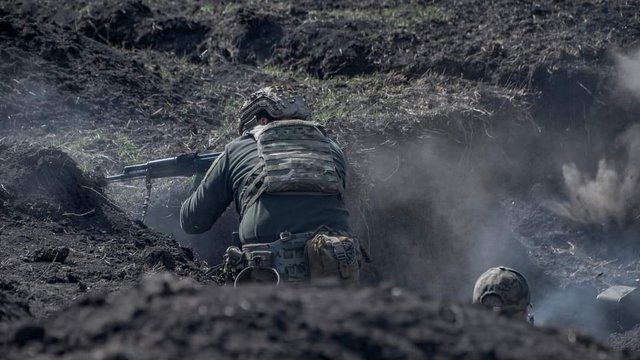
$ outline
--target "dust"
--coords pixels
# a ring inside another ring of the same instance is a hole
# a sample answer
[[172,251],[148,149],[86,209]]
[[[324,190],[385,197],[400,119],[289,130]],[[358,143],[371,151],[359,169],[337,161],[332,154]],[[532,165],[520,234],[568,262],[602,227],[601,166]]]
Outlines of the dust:
[[193,191],[194,185],[190,180],[180,179],[160,180],[154,180],[154,187],[151,194],[149,210],[144,221],[146,225],[153,229],[166,234],[171,234],[181,245],[191,247],[198,258],[204,260],[211,265],[220,263],[225,250],[229,245],[238,245],[233,242],[233,232],[237,231],[239,225],[237,215],[232,206],[226,210],[211,229],[201,234],[186,234],[180,226],[180,211],[182,203]]
[[639,181],[640,169],[640,124],[632,124],[617,140],[618,145],[625,149],[625,154],[622,158],[600,159],[595,177],[590,177],[588,173],[582,171],[573,163],[565,164],[562,169],[565,187],[568,199],[547,201],[546,205],[557,214],[583,225],[595,225],[607,229],[612,227],[625,228],[640,218],[640,185]]
[[[525,150],[504,152],[499,144],[488,141],[477,141],[469,147],[438,137],[415,140],[400,146],[376,149],[367,162],[368,177],[373,184],[369,206],[376,210],[369,212],[374,260],[383,270],[383,277],[422,294],[469,302],[475,280],[486,268],[503,265],[517,269],[528,278],[532,293],[533,312],[539,325],[576,328],[605,340],[607,331],[602,314],[595,309],[596,289],[587,286],[568,289],[558,287],[539,265],[533,265],[527,250],[516,237],[508,210],[519,202],[536,203],[535,186],[527,193],[528,186],[518,187],[518,183],[531,177],[535,170],[529,167],[529,162],[519,160],[526,157]],[[640,154],[640,126],[633,126],[618,141],[628,160],[620,173],[630,178],[617,189],[621,207],[637,194],[637,158]],[[552,159],[556,153],[548,150],[535,156]],[[583,184],[589,184],[589,179],[583,176]],[[609,161],[610,167],[620,163]]]
[[620,54],[622,53],[615,54],[618,72],[618,82],[621,88],[627,91],[637,99],[640,99],[640,49],[639,49],[629,54]]
[[499,173],[505,172],[510,165],[491,144],[479,144],[471,151],[443,138],[429,138],[418,140],[393,149],[381,149],[372,156],[368,171],[374,184],[369,205],[377,210],[371,214],[372,252],[386,276],[411,289],[425,294],[470,302],[474,282],[480,274],[490,267],[503,265],[517,268],[526,274],[529,267],[525,252],[512,237],[510,225],[500,202],[505,196]]
[[560,289],[547,293],[533,309],[535,316],[535,324],[541,326],[554,326],[558,327],[580,329],[581,332],[587,333],[603,341],[607,341],[609,333],[607,326],[607,319],[605,315],[594,301],[597,295],[597,291],[594,288],[576,288]]
[[[591,137],[591,141],[600,141],[603,146],[585,156],[579,157],[572,153],[574,161],[563,163],[562,168],[562,195],[556,194],[541,201],[541,205],[567,221],[568,226],[578,225],[590,238],[597,239],[595,243],[571,245],[571,251],[592,252],[591,248],[597,248],[600,256],[609,256],[614,261],[632,256],[636,251],[637,230],[635,226],[640,218],[640,123],[630,123],[619,135],[608,137],[604,133],[597,139]],[[608,334],[605,315],[596,306],[595,298],[598,292],[591,285],[581,288],[557,289],[547,292],[536,307],[536,319],[539,325],[552,325],[577,328],[606,342]],[[625,91],[614,94],[617,101],[625,101],[629,98],[640,99],[640,50],[628,55],[616,54],[616,87]],[[555,161],[569,154],[549,154],[550,158]],[[591,168],[587,166],[592,161],[598,165]],[[608,275],[604,268],[598,273]],[[603,118],[597,121],[608,121]]]
[[[601,157],[594,173],[579,167],[575,162],[565,163],[562,167],[562,177],[564,181],[565,199],[561,200],[557,199],[546,201],[545,205],[556,214],[584,226],[598,228],[605,230],[626,228],[640,218],[640,190],[638,177],[640,173],[640,123],[631,123],[615,140],[609,150],[610,154]],[[615,53],[615,87],[623,91],[615,94],[618,101],[623,101],[627,98],[640,99],[640,49],[629,53]]]

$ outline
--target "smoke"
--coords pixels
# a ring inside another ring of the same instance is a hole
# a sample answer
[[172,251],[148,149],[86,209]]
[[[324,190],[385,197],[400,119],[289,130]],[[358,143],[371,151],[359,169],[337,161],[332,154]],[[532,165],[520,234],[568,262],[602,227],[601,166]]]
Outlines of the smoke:
[[568,199],[563,201],[551,201],[546,204],[554,213],[584,225],[596,225],[606,227],[615,224],[621,229],[640,218],[640,124],[634,124],[619,137],[618,142],[625,150],[626,161],[617,159],[603,159],[599,161],[597,172],[593,178],[586,173],[578,169],[574,163],[564,165],[562,171]]
[[[593,226],[610,229],[614,226],[621,230],[640,218],[640,184],[638,178],[640,174],[640,124],[631,124],[615,141],[616,148],[613,156],[604,156],[599,160],[595,174],[580,168],[573,162],[565,163],[562,167],[562,175],[566,197],[562,200],[552,200],[542,203],[548,208],[558,215],[585,226]],[[619,89],[614,95],[617,104],[622,104],[629,100],[635,104],[640,98],[640,49],[629,54],[615,53],[614,58],[616,63],[614,88]],[[607,146],[611,147],[606,135],[600,140]],[[577,159],[583,163],[590,161],[589,156]],[[610,119],[612,129],[616,128],[614,119]]]
[[[602,117],[602,111],[597,118],[600,128],[605,130],[595,140],[601,144],[607,153],[600,158],[592,156],[584,156],[595,147],[586,148],[582,158],[573,157],[583,165],[579,166],[572,162],[567,162],[562,167],[564,198],[544,201],[542,204],[559,216],[572,221],[591,230],[606,230],[605,233],[595,232],[600,239],[616,239],[615,246],[608,242],[601,242],[596,259],[606,255],[603,250],[614,260],[636,255],[632,245],[636,243],[637,233],[632,225],[637,224],[640,216],[640,124],[626,120],[635,113],[633,106],[628,113],[616,113],[616,109],[606,108],[606,114],[616,114],[620,117]],[[608,319],[595,302],[596,292],[591,287],[560,289],[546,293],[535,307],[536,323],[543,325],[552,325],[578,328],[606,342],[608,334],[606,324]],[[635,105],[640,98],[640,50],[628,55],[615,54],[617,78],[614,87],[623,91],[614,93],[616,104],[621,106],[630,100]],[[617,138],[612,134],[619,134],[620,129],[610,135],[606,131],[621,128],[615,124],[630,124]],[[601,269],[602,273],[613,275],[617,270],[604,265]],[[583,166],[597,160],[597,167],[588,170]],[[581,251],[590,251],[587,246],[583,246]],[[627,239],[632,246],[624,246]],[[594,231],[586,231],[593,237]],[[561,156],[551,158],[561,159]]]
[[539,303],[535,304],[533,310],[536,325],[545,326],[557,326],[565,328],[576,328],[597,338],[602,341],[606,341],[608,335],[606,315],[598,305],[595,300],[597,293],[593,288],[587,287],[579,288],[573,288],[559,289],[544,296]]
[[515,267],[526,273],[530,265],[525,251],[512,237],[509,223],[500,202],[505,197],[501,193],[503,185],[496,174],[510,166],[503,151],[499,151],[492,145],[476,144],[472,151],[442,138],[425,138],[390,148],[379,148],[372,152],[367,162],[365,177],[374,185],[365,201],[373,211],[368,212],[368,229],[356,229],[359,234],[370,234],[371,239],[365,238],[365,244],[369,243],[374,260],[385,280],[390,280],[423,294],[469,302],[475,279],[488,268],[500,265]]
[[640,99],[640,49],[628,55],[622,54],[616,54],[615,56],[618,72],[618,81],[621,88],[631,94],[637,99]]

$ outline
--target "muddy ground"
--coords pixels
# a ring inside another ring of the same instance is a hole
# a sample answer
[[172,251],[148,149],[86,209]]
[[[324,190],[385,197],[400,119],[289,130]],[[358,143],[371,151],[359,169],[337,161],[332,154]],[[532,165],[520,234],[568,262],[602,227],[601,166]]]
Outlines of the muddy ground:
[[[504,319],[505,333],[486,333],[480,328],[495,321],[491,314],[409,295],[401,302],[389,301],[379,287],[343,293],[337,290],[296,289],[277,294],[268,289],[254,302],[271,301],[286,310],[291,303],[321,329],[297,331],[288,314],[266,313],[273,326],[255,313],[231,331],[253,328],[265,341],[240,351],[209,323],[188,324],[193,318],[176,308],[198,306],[210,300],[222,307],[234,307],[244,292],[189,285],[186,290],[148,298],[152,305],[140,314],[125,304],[147,291],[144,284],[119,296],[120,289],[138,283],[142,273],[168,271],[206,285],[204,262],[217,263],[237,222],[232,208],[208,234],[190,237],[181,232],[175,218],[181,202],[193,187],[192,179],[156,180],[149,212],[141,224],[144,183],[105,184],[99,174],[120,172],[123,165],[184,153],[219,149],[236,135],[235,114],[244,97],[261,86],[277,83],[295,86],[308,98],[316,119],[346,148],[352,173],[347,201],[357,235],[366,244],[375,262],[364,269],[365,284],[372,287],[385,280],[421,296],[467,303],[475,277],[488,267],[503,264],[520,268],[532,281],[534,310],[541,325],[580,329],[618,348],[638,349],[637,330],[605,328],[590,299],[610,284],[638,285],[637,208],[630,207],[625,223],[580,223],[551,211],[548,203],[571,198],[561,167],[572,162],[590,179],[604,157],[620,168],[635,158],[620,145],[619,136],[639,119],[640,109],[632,72],[640,29],[637,1],[494,1],[302,1],[294,2],[118,1],[0,1],[0,247],[0,325],[3,329],[2,345],[13,357],[65,355],[70,358],[144,358],[156,342],[162,342],[161,355],[184,353],[250,357],[259,349],[269,348],[269,354],[315,358],[338,356],[396,358],[432,355],[437,358],[549,358],[532,349],[558,350],[557,358],[582,358],[609,350],[588,340],[568,342],[564,333],[541,332]],[[372,308],[336,310],[335,318],[353,318],[357,325],[346,325],[345,342],[328,319],[314,319],[313,310],[330,308],[325,296],[367,298]],[[405,305],[449,325],[404,322]],[[75,333],[66,323],[82,323],[84,318],[98,318],[95,336]],[[298,352],[318,337],[334,344],[324,352]],[[450,305],[470,316],[470,327],[448,321]],[[437,334],[458,334],[470,342],[462,348]],[[169,313],[157,332],[148,332],[156,315]],[[412,335],[400,349],[390,345],[400,334]],[[500,338],[522,347],[522,353],[503,349]],[[370,319],[381,319],[375,331],[362,334]],[[213,330],[215,342],[197,342]],[[388,319],[380,309],[389,307],[396,313]],[[520,333],[537,340],[522,343]],[[142,345],[127,343],[133,335]]]

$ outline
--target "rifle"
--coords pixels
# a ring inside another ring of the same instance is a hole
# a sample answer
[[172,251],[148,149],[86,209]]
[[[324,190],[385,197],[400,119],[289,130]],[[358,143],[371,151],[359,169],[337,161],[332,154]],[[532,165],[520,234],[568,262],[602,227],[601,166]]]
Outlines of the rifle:
[[103,177],[108,182],[117,182],[132,179],[145,179],[147,191],[143,206],[143,221],[147,211],[152,186],[151,179],[170,177],[188,177],[193,175],[206,173],[211,165],[221,154],[220,152],[202,154],[194,153],[184,154],[173,157],[149,161],[145,163],[125,166],[121,174]]
[[146,178],[151,179],[170,177],[179,177],[177,176],[188,177],[197,174],[204,174],[221,153],[217,152],[201,154],[196,153],[184,154],[174,157],[150,161],[145,163],[125,166],[122,174],[104,177],[107,182],[114,182],[132,179]]

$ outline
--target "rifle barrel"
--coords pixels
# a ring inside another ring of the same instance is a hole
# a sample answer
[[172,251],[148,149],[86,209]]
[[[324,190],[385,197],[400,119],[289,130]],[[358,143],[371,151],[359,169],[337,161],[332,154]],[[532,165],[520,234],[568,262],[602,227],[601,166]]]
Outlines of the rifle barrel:
[[189,154],[185,154],[174,157],[149,161],[145,163],[130,165],[124,167],[123,173],[104,177],[107,182],[114,182],[148,177],[152,179],[168,177],[186,177],[206,172],[214,161],[220,156],[221,152],[199,154],[195,153]]

